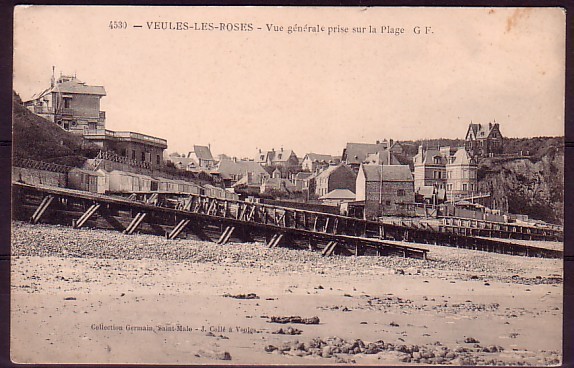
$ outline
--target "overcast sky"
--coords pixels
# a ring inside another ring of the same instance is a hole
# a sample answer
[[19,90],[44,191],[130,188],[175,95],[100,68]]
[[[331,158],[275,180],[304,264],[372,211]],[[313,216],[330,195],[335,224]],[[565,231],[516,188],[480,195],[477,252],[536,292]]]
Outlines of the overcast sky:
[[[106,111],[108,129],[136,131],[168,139],[169,151],[187,152],[194,144],[211,145],[213,153],[252,157],[256,148],[292,148],[300,157],[308,152],[340,154],[346,142],[373,142],[378,139],[464,138],[469,123],[499,122],[504,135],[510,137],[551,136],[564,135],[565,16],[561,9],[533,9],[475,8],[471,9],[397,8],[278,8],[42,7],[18,7],[15,12],[14,89],[25,99],[49,86],[53,64],[57,73],[74,74],[89,85],[104,85],[108,95],[102,98],[102,109]],[[188,22],[188,27],[197,22],[253,23],[254,31],[149,30],[146,23],[154,21]],[[349,27],[347,34],[267,32],[266,25],[271,23],[285,27],[304,24]],[[377,34],[352,34],[352,27],[377,27]],[[113,20],[128,21],[128,30],[111,30],[108,23]],[[381,26],[406,29],[404,35],[381,34]],[[421,26],[422,34],[413,34],[414,26]],[[433,33],[423,34],[426,26]]]

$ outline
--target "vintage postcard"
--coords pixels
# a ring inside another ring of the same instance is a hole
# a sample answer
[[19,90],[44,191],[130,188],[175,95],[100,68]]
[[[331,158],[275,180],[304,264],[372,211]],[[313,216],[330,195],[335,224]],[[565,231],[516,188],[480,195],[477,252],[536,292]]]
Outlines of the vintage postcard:
[[489,365],[554,366],[562,363],[565,50],[565,12],[561,8],[255,7],[17,6],[14,11],[14,58],[11,283],[11,360],[18,363],[80,363],[295,365]]

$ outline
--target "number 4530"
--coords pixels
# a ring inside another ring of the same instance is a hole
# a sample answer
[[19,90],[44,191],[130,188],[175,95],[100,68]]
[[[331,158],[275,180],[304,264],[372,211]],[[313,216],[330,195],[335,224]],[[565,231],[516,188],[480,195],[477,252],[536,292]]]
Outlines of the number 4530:
[[109,28],[112,29],[127,29],[128,25],[126,21],[110,21],[109,24]]

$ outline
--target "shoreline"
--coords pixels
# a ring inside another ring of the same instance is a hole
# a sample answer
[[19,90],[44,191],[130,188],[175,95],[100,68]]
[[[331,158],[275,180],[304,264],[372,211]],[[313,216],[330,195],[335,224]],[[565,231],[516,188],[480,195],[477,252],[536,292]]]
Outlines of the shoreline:
[[[257,244],[229,244],[224,246],[188,240],[164,243],[165,239],[146,235],[126,236],[109,231],[84,229],[80,231],[58,226],[14,223],[12,269],[12,358],[19,362],[231,364],[480,364],[556,365],[560,362],[562,339],[562,262],[555,259],[538,259],[435,246],[431,248],[428,261],[394,257],[321,257],[318,253],[281,248],[269,249]],[[319,317],[319,324],[271,323],[271,316]],[[91,325],[120,326],[124,329],[96,330],[90,327]],[[349,349],[358,339],[364,343],[358,352]],[[126,330],[125,325],[152,329]],[[464,342],[471,337],[480,343]]]

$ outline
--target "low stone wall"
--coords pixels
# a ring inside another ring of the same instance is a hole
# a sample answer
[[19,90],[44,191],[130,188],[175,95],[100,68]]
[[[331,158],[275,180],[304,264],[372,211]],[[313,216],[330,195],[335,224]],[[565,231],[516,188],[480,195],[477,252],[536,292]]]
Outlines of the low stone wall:
[[62,173],[36,169],[16,167],[12,167],[12,181],[21,182],[28,184],[45,185],[59,187],[67,187],[67,173]]

